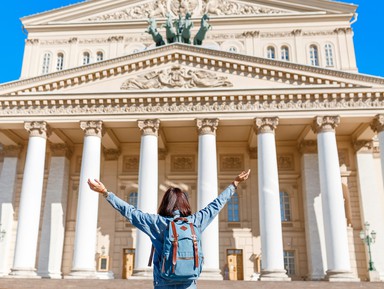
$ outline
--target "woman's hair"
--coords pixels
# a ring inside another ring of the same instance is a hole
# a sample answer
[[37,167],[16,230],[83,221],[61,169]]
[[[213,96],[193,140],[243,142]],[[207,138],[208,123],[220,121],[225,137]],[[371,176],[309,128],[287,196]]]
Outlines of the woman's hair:
[[163,197],[158,210],[158,214],[165,217],[172,217],[174,211],[179,210],[181,216],[185,217],[191,215],[191,209],[186,193],[179,188],[174,187],[170,187],[165,193]]

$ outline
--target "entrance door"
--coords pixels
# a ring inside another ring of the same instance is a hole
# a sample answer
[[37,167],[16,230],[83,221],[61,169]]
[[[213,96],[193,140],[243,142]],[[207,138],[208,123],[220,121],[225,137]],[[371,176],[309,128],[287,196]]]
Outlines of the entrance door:
[[127,279],[133,274],[134,262],[135,253],[135,249],[129,248],[124,248],[123,251],[123,270],[122,277],[123,279]]
[[227,249],[227,261],[229,273],[229,280],[243,280],[243,254],[242,249]]

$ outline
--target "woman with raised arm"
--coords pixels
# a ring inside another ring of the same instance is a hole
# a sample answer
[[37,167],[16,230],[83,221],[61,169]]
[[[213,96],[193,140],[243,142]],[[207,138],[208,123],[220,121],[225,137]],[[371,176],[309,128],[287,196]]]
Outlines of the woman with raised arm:
[[[249,178],[250,170],[241,172],[224,191],[215,199],[203,209],[193,214],[186,194],[180,188],[174,187],[168,188],[163,197],[158,210],[158,214],[151,214],[140,211],[133,206],[122,200],[112,193],[107,190],[103,183],[96,179],[92,181],[88,179],[89,187],[94,191],[102,194],[111,205],[136,227],[148,235],[152,242],[154,250],[153,262],[154,266],[153,274],[154,276],[154,289],[196,289],[196,278],[188,278],[183,280],[182,278],[173,278],[172,272],[170,272],[171,277],[164,277],[164,269],[165,265],[162,261],[164,243],[168,233],[169,225],[172,221],[184,221],[194,227],[197,231],[193,238],[200,235],[218,214],[221,210],[234,194],[239,184]],[[199,259],[194,261],[197,268],[196,262],[199,263]],[[194,229],[190,229],[194,232]]]

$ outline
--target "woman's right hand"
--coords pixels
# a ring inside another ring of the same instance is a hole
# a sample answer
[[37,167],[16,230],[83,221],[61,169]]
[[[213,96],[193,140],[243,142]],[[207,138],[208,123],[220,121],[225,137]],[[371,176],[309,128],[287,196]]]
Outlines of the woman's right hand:
[[87,183],[92,190],[101,194],[106,193],[108,191],[104,185],[103,183],[96,179],[93,181],[89,179],[88,179]]
[[248,171],[244,171],[239,174],[235,179],[233,182],[233,184],[237,187],[239,183],[244,181],[247,180],[250,174],[251,170],[249,168]]

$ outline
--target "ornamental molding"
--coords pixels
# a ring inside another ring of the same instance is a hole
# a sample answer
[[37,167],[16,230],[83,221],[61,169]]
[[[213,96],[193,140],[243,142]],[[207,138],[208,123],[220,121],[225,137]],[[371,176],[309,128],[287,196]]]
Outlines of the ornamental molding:
[[118,149],[108,149],[104,148],[103,150],[104,160],[107,161],[114,161],[118,160],[119,157],[121,153],[122,152]]
[[73,151],[69,145],[62,143],[51,143],[50,146],[51,155],[54,157],[65,157],[68,159],[70,159],[73,153]]
[[312,130],[316,133],[331,132],[335,132],[335,128],[339,125],[340,121],[340,116],[318,116],[314,118],[312,125]]
[[139,168],[140,156],[138,155],[126,155],[123,157],[123,161],[122,172],[125,173],[137,173],[137,172]]
[[2,146],[1,155],[4,157],[13,157],[17,158],[19,157],[21,150],[22,152],[23,146],[21,145],[4,145],[6,146]]
[[84,136],[96,136],[101,138],[102,136],[102,121],[80,121],[80,127],[84,132]]
[[279,120],[279,118],[277,117],[266,117],[262,118],[256,118],[255,121],[255,130],[256,134],[271,133],[275,134],[275,128],[276,130]]
[[375,153],[377,150],[379,146],[379,144],[377,141],[371,140],[356,140],[352,142],[352,147],[353,147],[355,152],[358,153]]
[[288,14],[293,12],[273,8],[226,0],[157,0],[150,2],[144,3],[137,5],[128,7],[115,11],[91,17],[82,21],[87,22],[107,22],[131,20],[141,20],[144,18],[165,18],[167,13],[169,13],[176,18],[179,14],[184,15],[188,12],[194,17],[199,17],[205,14],[212,16],[246,15],[265,15]]
[[160,120],[158,119],[147,119],[145,120],[138,120],[138,126],[140,129],[142,133],[142,136],[152,135],[157,137],[160,124]]
[[219,123],[219,119],[217,118],[211,119],[205,118],[203,119],[197,119],[196,122],[197,127],[199,136],[200,135],[208,135],[206,134],[212,135],[216,135],[216,131]]
[[[157,67],[161,64],[172,63],[186,63],[193,66],[209,66],[216,69],[227,70],[236,75],[244,75],[251,78],[260,77],[277,79],[299,85],[303,83],[314,85],[330,85],[344,87],[369,86],[373,84],[384,85],[384,79],[375,77],[316,67],[309,66],[283,61],[279,61],[209,49],[177,43],[159,47],[155,49],[140,52],[133,55],[129,55],[83,66],[17,81],[0,85],[0,93],[8,95],[16,95],[25,93],[56,92],[63,88],[74,87],[113,76],[121,75],[144,68]],[[357,82],[368,82],[363,84],[353,84]]]
[[171,172],[176,173],[178,173],[195,172],[196,168],[195,159],[195,155],[172,155],[171,158]]
[[316,140],[304,140],[302,141],[301,141],[298,148],[300,153],[303,154],[316,154],[318,153],[317,142]]
[[219,156],[219,163],[220,171],[223,172],[227,172],[234,171],[236,172],[244,170],[244,155],[242,154],[224,154]]
[[379,114],[375,116],[375,117],[371,123],[371,127],[374,132],[379,133],[383,132],[384,130],[384,114]]
[[183,68],[178,65],[174,65],[170,69],[154,71],[126,80],[121,87],[122,90],[140,89],[153,89],[176,88],[203,88],[226,87],[232,87],[233,85],[228,79],[227,77],[221,76],[217,76],[215,73],[203,70],[195,70]]
[[44,121],[33,121],[31,122],[25,122],[24,124],[24,128],[29,132],[29,136],[32,137],[41,137],[45,139],[51,134],[51,131],[49,125]]

